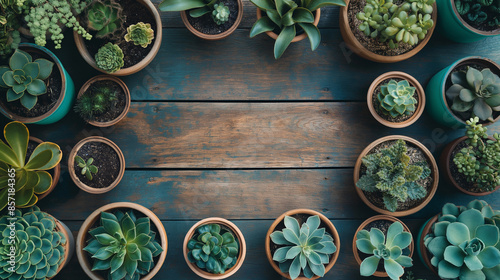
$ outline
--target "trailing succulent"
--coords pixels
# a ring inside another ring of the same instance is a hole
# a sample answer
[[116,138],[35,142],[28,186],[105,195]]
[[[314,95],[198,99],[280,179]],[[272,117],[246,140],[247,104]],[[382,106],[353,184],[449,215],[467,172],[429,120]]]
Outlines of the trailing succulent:
[[222,274],[235,265],[238,259],[239,249],[239,245],[232,232],[225,229],[221,229],[220,225],[216,224],[210,224],[206,225],[203,225],[197,228],[195,233],[192,238],[188,241],[187,248],[189,250],[188,255],[188,259],[191,263],[195,263],[200,269],[203,269],[210,273],[217,274]]
[[446,96],[452,103],[451,109],[466,116],[466,119],[477,116],[482,121],[493,121],[493,111],[500,111],[500,77],[492,72],[488,67],[480,71],[474,68],[469,66],[466,71],[456,71],[451,74],[451,78],[452,86],[446,90]]
[[122,15],[123,9],[120,4],[113,0],[94,0],[92,4],[88,7],[86,11],[87,19],[87,26],[92,30],[97,31],[96,37],[101,38],[106,38],[104,37],[112,38],[116,31],[119,31],[121,27],[124,20],[125,15]]
[[411,45],[416,45],[419,41],[424,39],[429,30],[434,26],[434,22],[431,17],[435,0],[406,0],[399,6],[391,0],[366,0],[367,3],[362,12],[359,12],[356,16],[361,22],[358,28],[367,36],[372,38],[376,38],[381,42],[388,42],[390,48],[397,48],[400,41]]
[[485,192],[494,190],[500,183],[499,167],[500,165],[500,136],[497,132],[493,136],[494,140],[489,140],[487,133],[487,128],[478,123],[479,119],[475,117],[466,122],[467,126],[466,136],[469,138],[464,142],[468,145],[455,154],[453,161],[457,167],[459,172],[465,176],[468,182]]
[[[1,237],[0,254],[0,279],[16,280],[29,279],[49,279],[55,276],[64,262],[65,247],[67,240],[64,234],[57,229],[55,219],[35,206],[31,208],[23,213],[19,210],[15,210],[14,217],[9,215],[5,215],[0,218],[0,226],[3,230]],[[10,236],[12,218],[15,218],[14,224],[15,232],[14,241],[17,246],[12,246]],[[13,263],[9,255],[14,253],[15,260]],[[14,271],[10,270],[14,262]],[[10,250],[15,247],[15,251]]]
[[260,19],[255,22],[250,32],[250,37],[269,31],[279,30],[279,34],[274,46],[274,55],[275,59],[279,59],[283,54],[294,38],[299,30],[303,30],[307,34],[313,51],[319,46],[321,39],[321,34],[318,28],[313,24],[314,20],[313,12],[322,7],[335,5],[338,6],[345,6],[345,0],[331,0],[329,1],[323,0],[252,0],[250,1],[265,13]]
[[417,182],[419,180],[424,179],[430,176],[431,172],[425,161],[410,164],[410,158],[407,154],[407,146],[404,140],[399,139],[394,144],[387,148],[383,149],[379,152],[370,154],[363,157],[362,162],[366,169],[366,173],[360,178],[356,184],[357,187],[366,192],[382,192],[384,204],[387,210],[394,212],[397,210],[398,202],[404,202],[407,200],[415,200],[424,198],[427,194],[427,190]]
[[431,263],[437,269],[439,276],[443,279],[498,279],[500,270],[500,212],[494,209],[484,201],[474,200],[469,203],[466,207],[459,207],[449,203],[444,205],[436,223],[433,224],[431,232],[425,236],[424,245],[432,256]]
[[82,118],[86,120],[90,120],[97,116],[102,114],[114,107],[117,101],[118,101],[117,92],[110,88],[106,87],[94,87],[89,91],[85,92],[76,102],[74,109]]
[[22,7],[25,0],[1,0],[0,3],[0,57],[4,58],[6,56],[11,54],[19,45],[21,41],[20,34],[17,30],[20,27],[19,16],[22,12]]
[[395,280],[400,278],[404,273],[404,267],[412,267],[412,258],[404,254],[412,241],[412,236],[410,232],[405,232],[401,222],[394,222],[389,226],[387,233],[387,238],[380,229],[372,227],[370,231],[364,230],[359,231],[356,236],[356,246],[359,251],[370,256],[363,260],[360,266],[360,274],[363,276],[371,276],[376,272],[380,261],[383,260],[385,271],[391,279]]
[[189,15],[194,18],[200,17],[206,14],[210,13],[215,23],[219,25],[224,23],[228,21],[229,15],[229,8],[222,3],[220,3],[220,0],[163,0],[159,5],[159,9],[162,11],[184,11],[189,10]]
[[40,58],[33,61],[32,57],[26,52],[16,49],[9,61],[9,66],[0,66],[0,87],[8,88],[6,95],[8,103],[18,100],[26,109],[30,110],[37,104],[38,96],[45,94],[47,91],[47,87],[44,81],[46,79],[51,75],[54,63],[46,59]]
[[97,174],[98,170],[98,168],[94,165],[91,164],[95,161],[94,160],[93,158],[88,158],[88,160],[86,161],[82,158],[79,156],[75,156],[75,163],[81,168],[82,168],[81,174],[86,176],[87,179],[92,180],[93,178],[92,174]]
[[36,147],[27,161],[26,159],[29,137],[29,132],[27,128],[23,123],[15,121],[7,124],[4,129],[4,135],[6,143],[0,140],[0,211],[8,205],[8,187],[12,185],[11,169],[15,169],[15,189],[16,207],[30,207],[37,203],[38,199],[37,194],[43,194],[49,189],[52,184],[52,176],[46,171],[55,167],[60,161],[62,157],[62,152],[57,144],[49,142],[43,142]]
[[500,0],[455,0],[455,5],[459,14],[467,21],[471,23],[476,26],[484,24],[493,28],[496,29],[500,27]]
[[146,217],[141,218],[137,218],[132,210],[127,212],[116,211],[114,214],[101,211],[99,227],[90,230],[89,233],[92,237],[88,240],[88,244],[83,250],[89,253],[93,261],[93,266],[92,270],[102,270],[106,271],[110,280],[128,279],[139,280],[142,276],[147,274],[154,266],[154,258],[160,255],[163,251],[162,247],[155,239],[156,233],[151,230],[150,219]]
[[95,60],[98,67],[104,71],[108,73],[113,73],[121,69],[124,65],[124,59],[123,61],[124,56],[123,52],[119,46],[110,42],[109,42],[100,48],[95,56]]
[[389,115],[394,118],[400,116],[406,115],[410,115],[415,112],[417,101],[413,96],[415,92],[416,88],[411,86],[407,80],[402,80],[398,82],[394,80],[390,80],[388,83],[381,86],[380,92],[377,96],[378,101],[381,109],[384,114]]
[[300,225],[296,218],[285,216],[284,220],[285,228],[281,231],[275,231],[270,236],[273,243],[280,246],[274,253],[273,260],[279,262],[280,270],[284,273],[288,273],[292,280],[298,278],[302,271],[303,275],[309,279],[315,276],[323,277],[325,273],[325,264],[329,264],[331,255],[335,253],[337,249],[330,234],[325,231],[325,228],[319,228],[321,221],[318,215],[308,217],[306,222]]
[[149,23],[146,24],[142,22],[139,22],[139,23],[131,25],[127,28],[127,33],[124,38],[127,42],[133,41],[134,45],[139,45],[144,48],[145,48],[150,44],[151,44],[154,38],[154,31]]

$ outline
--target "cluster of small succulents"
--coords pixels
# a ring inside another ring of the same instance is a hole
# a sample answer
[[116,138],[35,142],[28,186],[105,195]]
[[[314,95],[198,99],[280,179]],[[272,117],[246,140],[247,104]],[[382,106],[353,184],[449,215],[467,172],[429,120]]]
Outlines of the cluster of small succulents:
[[92,174],[97,174],[98,170],[98,169],[94,164],[93,166],[94,159],[92,158],[88,158],[86,162],[82,157],[78,156],[75,156],[75,163],[81,168],[82,168],[81,174],[86,176],[87,179],[92,180],[93,178]]
[[356,16],[361,22],[358,28],[367,36],[373,38],[377,38],[381,42],[387,42],[391,48],[397,48],[400,41],[411,45],[416,45],[420,41],[424,39],[427,34],[428,30],[434,26],[434,22],[431,17],[435,0],[409,0],[405,1],[400,5],[395,4],[392,0],[366,0],[367,3],[362,12],[359,12]]
[[500,27],[500,0],[455,0],[455,5],[459,14],[467,20],[477,25],[485,23],[489,26],[495,28]]
[[78,99],[74,108],[75,110],[83,119],[90,120],[94,117],[102,114],[109,110],[114,106],[118,99],[116,91],[108,87],[97,87],[97,86],[90,89],[90,92],[86,92]]
[[113,73],[121,69],[124,65],[124,55],[122,49],[117,45],[109,42],[100,48],[95,56],[95,60],[98,67],[103,70],[109,73]]
[[416,181],[430,177],[431,171],[425,162],[421,162],[410,164],[410,158],[407,154],[407,146],[404,140],[399,139],[394,144],[387,148],[383,149],[379,152],[370,154],[362,158],[362,162],[366,169],[366,173],[360,178],[356,184],[357,187],[366,192],[381,192],[383,197],[384,204],[386,209],[392,212],[397,211],[398,202],[404,202],[407,200],[415,200],[424,198],[427,194],[427,190]]
[[398,82],[394,80],[390,80],[387,84],[382,85],[380,92],[377,97],[382,113],[389,115],[394,118],[400,116],[406,115],[410,115],[415,112],[417,101],[413,96],[415,92],[416,88],[411,86],[407,80],[402,80]]
[[87,19],[87,26],[92,30],[97,31],[96,37],[101,38],[108,37],[112,37],[115,32],[120,29],[124,20],[124,16],[122,14],[123,9],[120,4],[113,0],[103,0],[105,1],[96,0],[88,7],[86,11]]
[[210,13],[214,22],[219,25],[227,22],[230,14],[229,8],[222,3],[218,0],[205,0],[189,1],[167,0],[163,0],[159,5],[159,9],[162,11],[183,11],[190,10],[189,15],[194,18],[197,18]]
[[140,45],[141,47],[145,48],[150,44],[151,44],[154,38],[154,31],[149,23],[146,24],[142,22],[139,22],[139,23],[131,25],[127,28],[127,33],[124,38],[128,42],[133,42],[135,46],[136,45]]

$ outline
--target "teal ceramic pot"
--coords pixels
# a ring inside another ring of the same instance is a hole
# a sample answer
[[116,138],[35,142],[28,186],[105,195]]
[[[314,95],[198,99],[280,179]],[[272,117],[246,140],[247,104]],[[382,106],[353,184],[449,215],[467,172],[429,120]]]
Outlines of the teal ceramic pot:
[[438,27],[443,35],[444,34],[448,39],[458,42],[462,43],[473,42],[489,37],[500,35],[500,29],[492,31],[483,31],[476,29],[463,20],[458,13],[455,4],[455,0],[437,0],[438,14]]
[[[446,89],[451,85],[450,75],[454,69],[458,68],[465,65],[476,65],[491,69],[492,72],[500,76],[500,66],[495,62],[487,58],[476,56],[469,57],[466,57],[456,61],[452,64],[439,72],[433,76],[427,85],[426,90],[426,109],[433,118],[436,121],[442,125],[456,129],[465,128],[465,122],[451,110],[451,104],[448,104],[445,94]],[[492,122],[487,121],[482,123],[485,126],[491,124]],[[498,117],[494,119],[497,121]]]
[[436,215],[428,220],[427,221],[421,228],[419,231],[417,239],[417,251],[420,259],[423,264],[430,270],[435,274],[437,275],[437,272],[434,266],[432,266],[430,259],[431,257],[429,253],[428,254],[427,249],[424,244],[424,239],[427,234],[431,231],[433,225],[437,220],[439,216],[440,215]]
[[49,124],[54,123],[62,119],[70,110],[72,108],[75,95],[75,89],[74,84],[70,76],[63,66],[59,59],[48,49],[31,43],[22,43],[19,47],[20,49],[29,53],[43,53],[51,58],[49,60],[55,63],[53,71],[57,68],[61,76],[62,83],[60,96],[55,105],[47,112],[41,116],[33,117],[28,117],[20,116],[10,111],[9,107],[9,103],[5,104],[0,104],[0,112],[5,116],[10,119],[25,123],[40,124]]

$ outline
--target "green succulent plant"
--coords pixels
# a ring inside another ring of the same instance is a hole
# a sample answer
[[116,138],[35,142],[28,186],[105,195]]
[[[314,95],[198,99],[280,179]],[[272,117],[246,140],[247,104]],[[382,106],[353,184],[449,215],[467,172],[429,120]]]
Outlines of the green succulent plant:
[[33,61],[31,55],[17,48],[10,58],[9,62],[9,66],[0,66],[0,87],[7,88],[7,101],[12,102],[16,100],[20,100],[20,102],[26,109],[31,110],[36,104],[38,100],[38,96],[45,94],[47,90],[47,86],[43,80],[47,79],[51,74],[54,63],[42,58]]
[[[220,24],[225,23],[222,20],[229,17],[229,9],[220,2],[220,0],[163,0],[159,5],[159,9],[162,11],[183,11],[190,10],[189,15],[194,18],[200,17],[206,14],[210,13],[215,23]],[[220,19],[216,17],[219,12],[221,13]],[[220,9],[220,11],[216,11],[216,7]],[[215,10],[216,14],[213,14]],[[225,16],[227,11],[227,17]]]
[[154,266],[154,258],[158,256],[163,252],[163,248],[155,239],[156,233],[151,230],[150,219],[146,217],[141,218],[137,218],[132,210],[127,212],[116,211],[114,214],[101,211],[99,227],[90,230],[89,233],[92,237],[88,240],[88,244],[83,250],[89,253],[93,261],[93,265],[92,270],[103,270],[107,272],[109,280],[130,279],[139,280],[142,276],[147,274]]
[[123,61],[124,56],[123,52],[119,46],[110,42],[109,42],[100,48],[95,56],[95,60],[98,67],[104,71],[108,73],[113,73],[121,69],[124,65],[124,59]]
[[478,26],[484,24],[493,28],[494,29],[500,27],[500,0],[455,0],[455,6],[458,12],[462,17],[464,19],[473,25]]
[[117,101],[118,101],[117,92],[107,87],[98,87],[96,86],[91,88],[90,92],[85,92],[76,102],[74,109],[82,118],[86,120],[90,120],[97,116],[101,115],[115,106]]
[[390,80],[387,84],[382,85],[380,92],[377,96],[379,103],[381,109],[384,114],[389,115],[394,118],[400,116],[406,115],[410,115],[415,112],[417,101],[413,96],[415,92],[416,88],[411,86],[407,80],[402,80],[398,82],[394,80]]
[[150,44],[151,44],[154,38],[154,31],[149,23],[146,24],[142,22],[132,25],[130,25],[127,29],[127,33],[124,38],[128,42],[132,41],[135,45],[139,45],[145,48]]
[[97,31],[96,37],[101,38],[109,38],[113,37],[113,34],[120,29],[124,20],[125,20],[124,15],[122,15],[123,9],[120,4],[113,0],[96,0],[86,9],[87,21],[87,26],[91,29]]
[[493,111],[500,111],[500,80],[499,76],[493,73],[490,69],[486,68],[480,71],[472,67],[468,66],[466,71],[456,71],[451,74],[451,78],[452,86],[446,90],[446,96],[452,103],[451,110],[467,116],[466,119],[477,116],[483,121],[493,121]]
[[428,32],[434,25],[431,15],[433,11],[433,5],[436,0],[411,0],[403,1],[399,6],[391,0],[367,0],[362,12],[359,12],[356,16],[358,20],[362,21],[358,27],[367,37],[376,38],[381,42],[388,42],[390,48],[397,48],[400,41],[411,45],[416,45],[420,41],[424,39]]
[[494,222],[500,220],[500,212],[494,209],[484,201],[474,200],[469,203],[466,207],[458,207],[453,204],[449,203],[443,206],[442,211],[436,223],[432,225],[431,233],[427,234],[424,239],[424,244],[432,256],[431,262],[432,266],[436,267],[439,275],[443,279],[498,279],[500,268],[500,236],[499,225]]
[[22,7],[25,0],[1,0],[0,3],[0,57],[4,58],[5,56],[9,55],[16,49],[17,49],[21,40],[19,32],[16,30],[20,27],[20,23],[19,19],[22,12]]
[[376,272],[380,261],[383,260],[385,271],[391,279],[395,280],[400,278],[404,273],[404,267],[412,267],[412,258],[404,254],[406,248],[408,248],[412,241],[412,236],[410,232],[405,232],[401,222],[394,222],[388,227],[387,236],[378,228],[371,228],[370,231],[364,230],[359,231],[356,236],[356,246],[359,251],[370,256],[364,259],[360,266],[360,274],[363,276],[371,276]]
[[26,162],[26,157],[29,138],[29,132],[27,128],[23,123],[15,121],[7,124],[4,129],[4,135],[6,143],[0,140],[0,211],[8,204],[8,189],[11,177],[8,175],[12,174],[11,169],[15,169],[15,191],[16,207],[30,207],[37,203],[38,199],[37,194],[42,194],[46,192],[52,184],[52,176],[46,171],[55,167],[60,161],[62,157],[62,152],[57,144],[49,142],[44,142],[38,145],[32,153],[29,159]]
[[497,132],[493,136],[493,140],[489,140],[487,132],[487,128],[478,123],[480,118],[476,117],[466,121],[466,126],[467,146],[463,148],[455,154],[453,161],[457,168],[459,173],[463,174],[466,178],[467,182],[485,192],[494,190],[500,183],[500,175],[498,169],[500,165],[500,136]]
[[205,270],[210,273],[217,274],[222,274],[235,265],[238,259],[239,249],[239,245],[232,232],[225,229],[221,229],[220,225],[216,224],[207,224],[197,228],[195,233],[192,238],[188,241],[187,248],[189,250],[188,255],[188,259],[191,263],[195,263],[200,268]]
[[323,277],[325,273],[325,264],[329,264],[331,255],[335,253],[337,249],[330,234],[325,231],[325,228],[319,228],[321,221],[318,215],[314,215],[309,217],[306,222],[300,225],[296,218],[285,216],[284,220],[285,228],[281,231],[275,231],[270,236],[273,243],[280,246],[274,253],[273,260],[279,262],[280,270],[284,273],[288,273],[292,280],[298,278],[302,272],[306,278],[311,278],[315,276]]
[[86,161],[82,158],[79,156],[75,156],[75,163],[81,168],[82,168],[81,174],[86,176],[87,179],[92,180],[93,178],[92,174],[97,174],[98,170],[98,168],[94,165],[91,164],[95,161],[94,160],[93,158],[88,158],[88,160]]
[[345,6],[345,0],[255,0],[250,1],[266,14],[255,22],[250,32],[250,37],[269,31],[280,30],[275,33],[279,33],[274,46],[274,55],[275,59],[279,59],[283,54],[299,31],[302,30],[307,34],[313,51],[319,46],[321,39],[321,34],[318,28],[314,24],[314,17],[313,12],[320,8],[327,6]]
[[218,4],[214,4],[214,9],[212,12],[212,18],[217,25],[219,25],[223,24],[229,20],[230,10],[229,12],[229,7],[226,6],[222,3]]
[[[24,212],[15,209],[14,217],[7,215],[0,217],[0,227],[2,230],[0,250],[0,279],[16,280],[29,279],[49,279],[55,276],[64,262],[65,246],[68,242],[64,234],[57,228],[55,219],[35,206]],[[10,237],[12,218],[15,218],[14,225],[15,228],[14,247]],[[15,261],[12,262],[10,255],[14,255]],[[14,266],[14,271],[10,268]]]
[[357,187],[366,192],[378,192],[382,193],[384,204],[386,209],[392,212],[397,211],[398,202],[404,202],[407,200],[415,200],[424,198],[427,194],[426,188],[419,184],[418,180],[424,179],[430,176],[431,172],[425,161],[412,164],[410,164],[410,158],[407,154],[407,146],[404,140],[399,139],[394,144],[387,148],[383,149],[379,152],[370,154],[363,157],[362,162],[366,169],[366,173],[360,178],[356,184]]

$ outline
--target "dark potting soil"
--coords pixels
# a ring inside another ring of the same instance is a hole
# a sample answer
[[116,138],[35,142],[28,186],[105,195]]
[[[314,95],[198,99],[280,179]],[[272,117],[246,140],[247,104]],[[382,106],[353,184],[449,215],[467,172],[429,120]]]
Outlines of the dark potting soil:
[[75,172],[80,181],[90,187],[95,188],[106,188],[112,184],[118,176],[121,168],[118,155],[113,148],[106,144],[101,142],[87,142],[78,150],[77,155],[86,161],[90,158],[94,159],[93,165],[95,165],[98,169],[97,174],[92,174],[93,178],[92,180],[88,180],[85,175],[80,174],[82,169],[75,162],[74,166]]
[[124,37],[127,32],[127,27],[134,24],[141,22],[150,24],[156,35],[156,23],[154,17],[145,6],[135,0],[120,0],[119,3],[123,8],[122,17],[124,19],[121,32],[117,32],[118,36],[112,39],[104,38],[98,38],[95,36],[96,32],[88,29],[85,21],[81,21],[81,25],[93,36],[91,40],[83,40],[86,47],[93,58],[99,49],[107,43],[111,42],[118,45],[122,50],[124,54],[124,66],[121,68],[127,68],[136,65],[148,55],[154,45],[156,38],[145,48],[144,48],[139,45],[134,45],[133,42],[126,42]]
[[[366,0],[358,0],[356,1],[350,1],[348,8],[347,14],[348,18],[349,26],[353,34],[359,42],[367,49],[372,52],[376,54],[387,56],[394,56],[401,55],[411,50],[420,44],[421,40],[420,39],[418,44],[412,46],[408,44],[403,42],[399,42],[397,48],[391,49],[389,46],[388,42],[379,42],[377,38],[372,38],[364,34],[364,32],[360,31],[358,27],[362,22],[361,20],[357,19],[356,14],[363,11],[366,4]],[[394,3],[400,6],[403,2],[403,0],[395,0]]]
[[[417,180],[416,183],[424,187],[427,191],[427,196],[421,199],[416,200],[412,200],[408,199],[403,202],[398,202],[397,211],[403,211],[411,209],[416,207],[422,203],[426,198],[429,194],[432,188],[433,182],[433,173],[426,178]],[[432,166],[429,160],[426,156],[424,152],[410,143],[406,141],[407,147],[407,153],[410,157],[410,161],[409,164],[416,164],[414,163],[425,161],[428,167],[432,170]],[[374,205],[382,209],[386,209],[383,201],[383,197],[382,192],[378,191],[372,192],[367,192],[363,191],[366,198]],[[381,143],[371,150],[368,154],[378,153],[383,149],[387,148],[395,144],[396,140],[392,140]],[[367,173],[366,172],[366,167],[362,163],[360,170],[359,178],[360,177]]]
[[124,110],[126,106],[126,97],[125,93],[118,83],[110,80],[101,80],[94,83],[85,91],[83,95],[87,95],[88,94],[93,95],[97,89],[102,88],[108,88],[112,91],[116,93],[117,100],[112,101],[111,108],[100,114],[94,115],[92,119],[86,119],[87,121],[106,122],[111,121],[115,119],[120,116],[120,115]]
[[[61,94],[62,86],[62,81],[61,74],[57,65],[48,55],[37,51],[28,53],[32,56],[33,61],[40,58],[46,59],[54,63],[51,75],[44,81],[47,87],[47,92],[39,96],[36,105],[30,110],[26,109],[20,102],[20,100],[9,102],[7,102],[6,94],[7,90],[4,88],[0,89],[0,102],[13,113],[19,116],[31,118],[40,116],[50,111],[56,104]],[[1,65],[7,65],[9,61],[2,61]]]
[[221,0],[217,3],[222,3],[229,8],[230,13],[228,21],[220,25],[217,25],[212,18],[212,14],[208,13],[198,18],[194,18],[189,15],[190,10],[186,11],[187,15],[188,22],[198,31],[205,34],[209,35],[213,35],[222,33],[226,31],[232,27],[236,21],[238,14],[238,2],[235,0]]
[[[407,120],[413,116],[416,110],[409,115],[404,114],[406,115],[395,117],[395,118],[387,114],[383,113],[385,111],[381,107],[377,98],[377,97],[381,90],[381,86],[388,83],[391,80],[396,80],[394,81],[399,82],[404,79],[392,78],[390,79],[383,80],[376,88],[372,96],[372,103],[378,115],[384,119],[390,122],[399,123]],[[414,109],[417,109],[419,100],[418,94],[416,90],[414,91],[413,97],[417,100],[417,104]],[[410,86],[414,86],[410,81]]]

